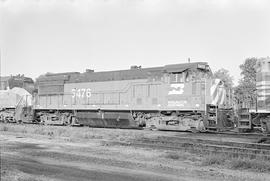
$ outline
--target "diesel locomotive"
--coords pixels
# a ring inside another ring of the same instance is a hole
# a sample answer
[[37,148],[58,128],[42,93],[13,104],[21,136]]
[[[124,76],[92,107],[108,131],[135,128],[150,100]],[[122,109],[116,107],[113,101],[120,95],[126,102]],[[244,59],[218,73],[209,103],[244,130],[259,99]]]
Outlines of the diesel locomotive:
[[[140,66],[133,66],[129,69],[116,71],[94,72],[94,70],[87,69],[84,73],[75,72],[59,73],[48,73],[39,77],[36,82],[37,92],[34,96],[32,110],[33,120],[37,120],[41,123],[48,124],[75,125],[85,125],[95,127],[137,128],[143,126],[154,127],[158,129],[181,130],[202,130],[212,127],[217,123],[217,115],[216,106],[222,106],[225,99],[225,90],[221,81],[217,79],[213,79],[211,70],[209,66],[206,62],[196,62],[192,63],[176,64],[149,68],[143,68]],[[27,120],[20,120],[26,123]]]
[[268,56],[267,58],[263,58],[258,60],[256,64],[256,93],[257,103],[255,108],[253,109],[242,109],[242,113],[241,111],[239,121],[238,128],[242,131],[249,131],[258,128],[264,132],[269,133],[270,133],[270,59]]

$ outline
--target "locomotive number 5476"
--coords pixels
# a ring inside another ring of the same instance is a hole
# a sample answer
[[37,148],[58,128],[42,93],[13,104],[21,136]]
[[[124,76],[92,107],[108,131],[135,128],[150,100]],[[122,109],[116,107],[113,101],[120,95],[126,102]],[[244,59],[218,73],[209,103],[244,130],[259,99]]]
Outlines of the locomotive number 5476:
[[73,88],[72,91],[72,97],[75,98],[75,97],[82,98],[86,97],[89,98],[91,97],[91,90],[90,88],[84,89],[86,88],[76,89],[78,88]]

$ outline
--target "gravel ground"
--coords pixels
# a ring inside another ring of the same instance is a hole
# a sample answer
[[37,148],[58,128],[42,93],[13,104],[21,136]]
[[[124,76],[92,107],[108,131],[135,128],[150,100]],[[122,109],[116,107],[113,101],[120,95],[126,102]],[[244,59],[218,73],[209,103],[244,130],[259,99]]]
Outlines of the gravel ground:
[[[97,180],[106,181],[143,180],[148,181],[155,180],[177,180],[181,181],[190,180],[228,180],[233,181],[240,180],[270,180],[270,173],[261,173],[248,170],[235,170],[222,167],[218,165],[202,166],[203,156],[181,151],[161,150],[157,150],[146,147],[125,146],[110,144],[110,140],[118,140],[128,142],[135,138],[137,139],[144,138],[155,138],[161,135],[170,137],[171,136],[186,136],[191,134],[185,133],[144,131],[130,130],[106,129],[90,129],[92,136],[84,139],[71,139],[70,137],[32,134],[8,131],[0,131],[1,161],[1,181],[8,181],[12,180],[19,181],[56,181],[65,180],[69,181]],[[79,130],[71,128],[66,128],[72,130]],[[249,141],[242,138],[241,141]],[[221,139],[230,139],[224,137]]]

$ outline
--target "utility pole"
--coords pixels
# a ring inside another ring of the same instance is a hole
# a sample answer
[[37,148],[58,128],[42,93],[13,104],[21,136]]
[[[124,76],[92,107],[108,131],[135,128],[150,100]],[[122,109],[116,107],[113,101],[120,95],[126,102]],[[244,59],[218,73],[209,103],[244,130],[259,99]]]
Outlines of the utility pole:
[[0,47],[0,90],[2,90],[2,82],[1,79],[2,81],[1,76],[1,62],[2,52],[1,51],[2,49]]

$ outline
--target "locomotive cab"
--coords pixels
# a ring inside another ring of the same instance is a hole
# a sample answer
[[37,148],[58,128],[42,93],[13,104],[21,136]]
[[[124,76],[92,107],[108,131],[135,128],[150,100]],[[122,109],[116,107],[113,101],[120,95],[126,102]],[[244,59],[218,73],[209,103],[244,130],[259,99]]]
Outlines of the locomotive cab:
[[186,64],[187,66],[180,64],[177,66],[168,65],[166,68],[165,78],[167,84],[166,101],[166,105],[163,110],[161,118],[152,125],[153,126],[155,125],[158,129],[165,130],[173,130],[184,131],[188,130],[195,131],[201,131],[205,129],[205,124],[203,123],[205,118],[206,105],[211,103],[211,97],[210,93],[211,85],[212,81],[211,80],[212,73],[209,67],[206,63],[200,62],[192,66],[192,64]]

